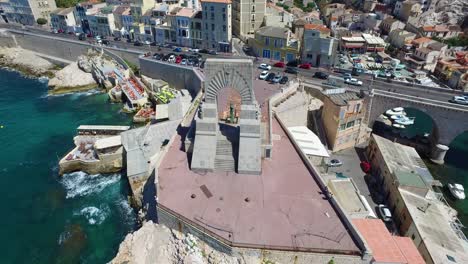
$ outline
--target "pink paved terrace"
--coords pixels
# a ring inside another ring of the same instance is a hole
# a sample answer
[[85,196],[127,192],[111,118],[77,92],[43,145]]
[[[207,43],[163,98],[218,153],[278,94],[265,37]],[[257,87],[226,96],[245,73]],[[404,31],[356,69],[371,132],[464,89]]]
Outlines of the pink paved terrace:
[[[275,118],[273,121],[273,133],[281,138],[273,142],[273,159],[262,161],[262,175],[245,175],[228,172],[217,172],[198,174],[190,170],[186,153],[180,150],[181,135],[178,135],[165,157],[159,169],[158,199],[160,204],[233,243],[245,243],[267,248],[301,249],[320,252],[338,252],[352,254],[359,254],[359,249],[330,203],[324,198],[318,185],[296,151],[290,140]],[[195,198],[190,197],[195,193]]]

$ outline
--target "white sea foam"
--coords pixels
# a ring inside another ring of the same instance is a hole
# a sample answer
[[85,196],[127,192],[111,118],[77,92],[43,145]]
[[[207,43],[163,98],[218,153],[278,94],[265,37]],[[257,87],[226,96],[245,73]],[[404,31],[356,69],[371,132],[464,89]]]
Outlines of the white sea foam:
[[91,95],[103,93],[102,90],[96,89],[80,92],[73,92],[58,94],[49,94],[47,93],[39,97],[42,98],[55,97],[72,96],[76,97],[85,96],[89,96]]
[[67,191],[66,198],[72,198],[81,196],[85,196],[92,193],[98,193],[108,186],[118,182],[120,179],[120,174],[102,175],[99,174],[95,175],[89,175],[85,173],[80,171],[64,175],[62,181],[61,181]]
[[102,205],[98,208],[93,206],[86,207],[80,210],[78,214],[83,216],[87,219],[89,224],[94,225],[98,225],[102,223],[106,219],[110,212],[110,208],[106,205]]

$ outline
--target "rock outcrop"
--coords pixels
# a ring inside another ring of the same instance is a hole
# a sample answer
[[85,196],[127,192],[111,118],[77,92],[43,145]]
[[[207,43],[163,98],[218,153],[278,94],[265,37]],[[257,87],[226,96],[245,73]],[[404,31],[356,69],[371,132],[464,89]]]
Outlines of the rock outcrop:
[[52,94],[56,94],[68,92],[78,91],[82,91],[96,88],[97,84],[91,73],[84,72],[79,68],[78,63],[72,63],[55,73],[55,77],[49,80],[49,87],[54,88],[48,92]]
[[113,264],[148,264],[152,263],[169,264],[237,264],[245,262],[235,257],[216,251],[209,246],[198,239],[191,235],[185,235],[175,230],[168,229],[167,227],[150,222],[146,222],[140,229],[132,234],[127,235],[125,239],[121,244],[117,256],[110,262]]
[[443,25],[461,25],[468,11],[468,0],[433,0],[429,9],[425,12],[420,15],[417,19],[417,26]]
[[50,70],[55,66],[52,63],[36,55],[34,52],[20,48],[12,48],[0,47],[0,65],[14,68],[23,73],[27,75],[37,76],[38,77],[44,75],[51,76]]

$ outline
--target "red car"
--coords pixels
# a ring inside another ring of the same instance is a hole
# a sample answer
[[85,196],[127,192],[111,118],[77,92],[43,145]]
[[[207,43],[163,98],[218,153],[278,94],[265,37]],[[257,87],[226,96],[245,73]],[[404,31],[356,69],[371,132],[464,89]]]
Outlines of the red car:
[[307,63],[303,63],[305,64],[300,64],[298,67],[302,69],[310,69],[311,68],[311,64]]
[[87,34],[88,39],[89,38],[92,38],[92,34],[88,33],[90,34]]
[[362,161],[360,164],[360,166],[363,172],[368,173],[370,172],[371,168],[371,167],[370,163],[366,161]]
[[280,68],[284,68],[285,67],[285,63],[283,62],[277,62],[272,66]]
[[175,63],[179,64],[182,60],[182,57],[178,56],[177,55],[175,62]]

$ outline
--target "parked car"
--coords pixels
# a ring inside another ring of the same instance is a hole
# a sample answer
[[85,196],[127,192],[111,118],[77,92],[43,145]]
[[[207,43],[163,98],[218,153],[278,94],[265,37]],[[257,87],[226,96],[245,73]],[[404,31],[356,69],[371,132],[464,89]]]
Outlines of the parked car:
[[296,67],[300,64],[299,61],[295,60],[291,60],[293,61],[289,61],[286,65],[286,66],[291,67]]
[[268,82],[273,80],[273,77],[274,79],[276,75],[273,73],[269,73],[265,79],[265,81],[269,81]]
[[182,49],[179,47],[177,47],[172,50],[175,52],[182,52]]
[[273,83],[279,83],[282,78],[282,76],[278,74],[274,75],[276,76],[270,81]]
[[338,167],[343,165],[343,163],[338,159],[332,159],[327,163],[328,167]]
[[160,54],[156,53],[153,55],[153,59],[160,60],[161,60],[162,56]]
[[120,37],[116,37],[115,36],[114,41],[121,41],[121,38]]
[[261,72],[259,76],[259,79],[263,80],[268,76],[269,72],[270,71],[265,70]]
[[195,48],[190,48],[189,51],[194,53],[198,53],[199,51],[199,49]]
[[392,220],[392,216],[391,212],[387,206],[383,204],[380,204],[376,207],[378,207],[379,214],[383,221],[388,222]]
[[102,39],[102,44],[107,45],[111,44],[110,43],[109,40],[104,39],[103,41]]
[[210,52],[206,49],[202,49],[198,51],[200,52],[198,53],[203,53],[207,54]]
[[168,61],[169,62],[175,62],[176,59],[175,54],[174,56],[173,54],[169,56]]
[[78,37],[78,39],[84,41],[82,40],[86,40],[86,35],[83,33],[81,33]]
[[281,84],[286,84],[288,81],[288,77],[287,76],[283,76],[279,82]]
[[293,67],[287,67],[285,71],[286,73],[297,74],[298,72],[297,68]]
[[[100,40],[103,38],[99,35],[96,35],[95,38],[96,40]],[[59,33],[60,33],[60,32],[59,31]]]
[[352,78],[352,75],[349,73],[344,73],[343,76],[344,79],[348,79]]
[[263,63],[261,64],[260,64],[258,68],[264,70],[271,70],[272,67],[270,65]]
[[324,79],[328,79],[328,74],[318,71],[319,72],[315,72],[314,75],[315,78]]
[[217,51],[213,50],[210,50],[208,53],[212,55],[217,55],[218,54]]
[[348,78],[347,80],[346,78],[344,82],[348,84],[358,86],[362,86],[363,84],[363,82],[354,78]]
[[134,43],[134,46],[143,46],[143,44],[141,42],[137,41]]
[[307,63],[302,63],[304,64],[300,64],[298,67],[302,69],[310,69],[311,68],[311,64]]
[[280,68],[284,68],[285,67],[285,63],[283,62],[277,62],[272,66]]
[[450,102],[458,104],[467,105],[468,105],[468,96],[453,96],[453,97],[450,101]]
[[187,59],[183,58],[185,59],[182,59],[180,64],[183,65],[187,65]]
[[181,63],[182,59],[182,57],[181,56],[177,56],[175,59],[175,63],[177,64]]

